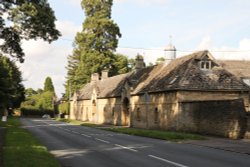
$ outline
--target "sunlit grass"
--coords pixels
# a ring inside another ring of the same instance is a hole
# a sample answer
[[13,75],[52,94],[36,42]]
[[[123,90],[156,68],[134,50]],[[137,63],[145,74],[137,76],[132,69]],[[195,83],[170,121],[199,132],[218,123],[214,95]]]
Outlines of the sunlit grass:
[[175,141],[192,140],[205,140],[206,138],[202,136],[194,134],[177,132],[164,131],[158,130],[148,130],[144,129],[128,128],[109,128],[105,130],[107,130],[111,131],[116,132],[133,135],[147,137],[159,139],[171,141]]
[[47,148],[40,144],[36,138],[29,132],[25,129],[20,128],[20,122],[18,118],[8,118],[8,120],[6,123],[2,123],[1,126],[5,126],[7,129],[6,128],[5,140],[5,144],[3,150],[3,161],[4,167],[55,167],[59,167],[60,165],[59,164],[52,155],[48,152]]
[[[147,137],[165,140],[172,141],[176,141],[195,140],[205,140],[206,138],[200,135],[188,133],[176,132],[167,131],[157,130],[138,129],[134,128],[123,128],[119,127],[107,128],[106,127],[101,129],[106,130],[121,133],[133,135]],[[87,122],[77,121],[79,120],[62,119],[58,119],[56,120],[61,121],[69,123],[76,125],[78,125],[92,127],[96,128],[106,126],[104,125],[100,125]]]
[[69,123],[71,124],[84,126],[93,127],[99,127],[100,125],[87,122],[80,121],[76,120],[67,119],[59,118],[60,119],[56,119],[56,120]]

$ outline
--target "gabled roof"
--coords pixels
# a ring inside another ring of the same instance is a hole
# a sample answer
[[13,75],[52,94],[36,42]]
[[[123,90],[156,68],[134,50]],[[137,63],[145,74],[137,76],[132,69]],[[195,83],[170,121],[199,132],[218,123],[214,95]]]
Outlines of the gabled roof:
[[107,78],[107,79],[97,81],[94,83],[89,83],[87,84],[80,90],[79,94],[79,98],[82,99],[90,99],[94,88],[95,89],[96,89],[98,96],[99,97],[113,97],[120,96],[124,83],[125,85],[126,77],[131,73],[126,73],[128,74],[123,74]]
[[224,68],[235,75],[236,77],[243,78],[250,78],[250,61],[242,60],[217,60],[218,63]]
[[[203,91],[220,90],[249,90],[246,86],[232,74],[218,65],[214,60],[211,54],[207,51],[200,51],[171,61],[168,65],[164,64],[164,63],[154,67],[155,68],[149,72],[146,77],[145,75],[141,77],[139,83],[136,88],[132,93],[152,92],[174,90],[199,90]],[[209,60],[212,62],[213,66],[211,70],[204,70],[200,69],[199,62],[202,60]]]
[[[226,70],[219,65],[208,51],[200,51],[189,55],[172,60],[169,64],[164,63],[150,67],[145,68],[133,71],[129,73],[115,76],[102,80],[100,80],[95,83],[89,83],[83,87],[84,88],[80,91],[79,98],[82,99],[90,99],[94,88],[96,89],[99,98],[114,97],[121,96],[122,90],[126,82],[131,86],[131,93],[132,95],[149,92],[156,92],[176,90],[188,90],[211,91],[221,90],[226,91],[239,91],[250,90],[242,81],[237,78],[231,73]],[[200,61],[207,61],[209,60],[212,64],[212,69],[208,70],[202,70],[199,65]]]

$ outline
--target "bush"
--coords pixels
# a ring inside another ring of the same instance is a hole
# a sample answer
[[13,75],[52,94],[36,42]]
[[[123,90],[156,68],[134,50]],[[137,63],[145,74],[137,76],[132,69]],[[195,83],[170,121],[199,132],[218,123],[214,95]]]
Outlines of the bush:
[[24,116],[37,116],[41,117],[45,114],[47,114],[51,116],[52,117],[54,117],[54,111],[52,110],[46,110],[31,108],[21,108],[21,115]]

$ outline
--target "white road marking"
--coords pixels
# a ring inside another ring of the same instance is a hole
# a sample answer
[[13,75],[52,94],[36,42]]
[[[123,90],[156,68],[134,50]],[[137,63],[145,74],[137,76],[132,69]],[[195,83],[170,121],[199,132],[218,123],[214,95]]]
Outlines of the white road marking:
[[111,142],[107,141],[97,138],[94,139],[105,143],[109,143]]
[[91,136],[85,134],[81,134],[82,136],[89,137],[90,139]]
[[81,133],[74,131],[70,131],[75,134],[79,134]]
[[69,129],[65,129],[63,130],[70,131]]
[[114,145],[120,147],[121,147],[121,148],[129,150],[135,152],[139,152],[137,150],[127,147],[117,144]]
[[172,161],[170,161],[166,159],[162,158],[152,155],[148,155],[149,157],[159,160],[163,161],[176,166],[181,167],[189,167]]

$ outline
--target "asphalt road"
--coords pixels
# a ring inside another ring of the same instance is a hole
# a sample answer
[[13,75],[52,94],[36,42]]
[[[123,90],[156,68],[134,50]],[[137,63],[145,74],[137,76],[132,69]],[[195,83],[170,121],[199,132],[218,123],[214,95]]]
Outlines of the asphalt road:
[[49,150],[59,161],[63,167],[250,167],[250,156],[246,154],[242,154],[220,150],[210,148],[195,146],[190,144],[176,143],[160,140],[134,136],[123,134],[115,133],[98,129],[80,126],[71,125],[53,120],[39,119],[22,119],[23,127],[31,131]]

